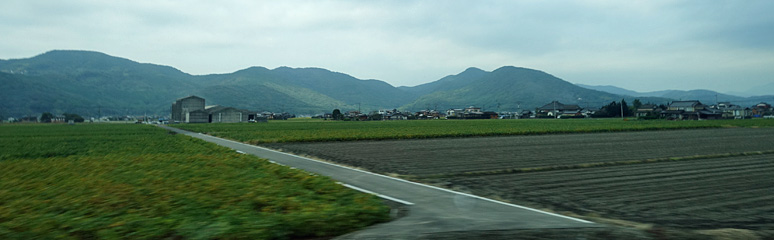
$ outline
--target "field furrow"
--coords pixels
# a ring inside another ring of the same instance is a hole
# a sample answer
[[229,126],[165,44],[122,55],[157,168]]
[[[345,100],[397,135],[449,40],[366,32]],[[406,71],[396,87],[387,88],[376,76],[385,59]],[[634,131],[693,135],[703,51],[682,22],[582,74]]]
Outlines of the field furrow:
[[[393,140],[381,141],[337,142],[280,144],[265,144],[269,147],[282,149],[286,151],[312,155],[325,159],[351,165],[355,165],[379,172],[418,175],[444,174],[478,171],[487,171],[590,163],[706,155],[773,150],[770,146],[774,145],[774,129],[739,129],[691,130],[554,135],[503,137],[486,137],[451,139],[430,139],[402,141]],[[723,139],[723,144],[718,144],[717,139]],[[690,150],[684,146],[690,142]]]
[[379,172],[404,174],[442,186],[471,192],[475,194],[500,198],[521,204],[583,214],[592,213],[606,217],[678,227],[703,229],[722,228],[770,229],[774,226],[774,207],[768,202],[774,202],[774,148],[774,128],[736,128],[726,129],[632,132],[506,137],[486,137],[455,139],[427,139],[421,140],[278,144],[273,146]]

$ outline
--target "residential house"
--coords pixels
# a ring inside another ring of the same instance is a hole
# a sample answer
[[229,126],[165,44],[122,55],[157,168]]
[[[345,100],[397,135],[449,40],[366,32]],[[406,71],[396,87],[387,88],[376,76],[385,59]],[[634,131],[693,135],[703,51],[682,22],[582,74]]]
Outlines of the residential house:
[[481,108],[472,106],[468,107],[464,109],[464,113],[482,113],[482,112]]
[[585,117],[590,117],[597,113],[600,109],[598,108],[591,108],[587,107],[581,111],[581,114]]
[[51,123],[65,123],[66,121],[66,117],[63,115],[56,115],[51,118]]
[[534,112],[528,110],[524,110],[519,113],[519,118],[521,119],[534,118],[535,116]]
[[670,104],[667,109],[661,113],[662,117],[664,118],[676,120],[688,120],[711,119],[718,119],[722,117],[722,112],[717,110],[708,108],[700,102],[695,100],[691,100],[689,101],[675,101]]
[[464,109],[450,109],[446,111],[446,117],[449,118],[455,118],[459,117],[464,113]]
[[343,114],[346,119],[358,121],[363,121],[368,120],[368,116],[367,115],[362,113],[359,111],[348,111]]
[[438,119],[443,116],[442,115],[439,111],[433,110],[422,110],[420,111],[415,113],[416,118],[424,120],[425,119]]
[[561,116],[571,117],[582,116],[582,109],[577,105],[569,105],[563,104],[557,101],[554,101],[536,109],[536,117],[550,117],[557,118]]
[[751,109],[747,108],[737,105],[732,104],[729,102],[719,102],[716,108],[722,112],[722,118],[727,118],[740,119],[749,118],[751,115]]
[[481,114],[481,119],[498,119],[498,113],[490,111],[486,111]]
[[652,118],[656,117],[657,118],[660,114],[661,109],[659,109],[657,105],[653,104],[643,104],[638,108],[636,109],[635,116],[639,118]]
[[409,119],[409,115],[405,113],[399,112],[391,112],[390,114],[384,115],[383,120],[407,120]]
[[498,119],[498,114],[494,112],[486,112],[482,111],[482,109],[478,107],[471,106],[463,109],[450,109],[446,111],[446,118],[449,119]]
[[767,115],[771,115],[774,113],[770,104],[763,102],[760,103],[755,105],[751,108],[751,113],[753,117],[762,117]]
[[374,111],[369,114],[371,116],[367,116],[367,119],[376,120],[408,120],[411,115],[407,113],[403,113],[396,109],[389,110],[381,109],[383,110]]

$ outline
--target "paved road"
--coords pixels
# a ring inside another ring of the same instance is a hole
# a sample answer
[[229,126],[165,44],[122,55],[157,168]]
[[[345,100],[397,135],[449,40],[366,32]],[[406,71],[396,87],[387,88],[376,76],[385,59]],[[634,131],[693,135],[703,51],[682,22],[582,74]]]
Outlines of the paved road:
[[327,163],[251,145],[163,126],[167,129],[250,154],[265,158],[280,164],[327,176],[349,186],[375,193],[382,197],[408,205],[409,212],[407,216],[340,237],[342,239],[415,239],[425,235],[439,234],[445,232],[476,231],[500,231],[520,229],[553,228],[580,228],[599,227],[600,225],[583,220],[545,212],[524,207],[417,183]]

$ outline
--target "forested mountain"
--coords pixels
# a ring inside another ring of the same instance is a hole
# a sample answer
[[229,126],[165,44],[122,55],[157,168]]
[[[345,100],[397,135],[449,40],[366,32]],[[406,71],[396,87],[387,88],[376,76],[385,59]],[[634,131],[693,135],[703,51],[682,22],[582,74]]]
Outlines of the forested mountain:
[[[100,111],[104,114],[127,114],[156,113],[168,109],[171,102],[170,96],[183,96],[198,86],[191,81],[191,76],[174,68],[150,64],[142,64],[125,59],[110,56],[101,53],[82,51],[52,51],[32,58],[4,61],[0,63],[0,72],[4,73],[2,78],[3,94],[0,94],[0,114],[12,116],[37,115],[44,111],[60,113],[65,112],[72,112],[95,117]],[[5,88],[12,82],[15,90]]]
[[[488,72],[474,68],[470,68],[459,74],[445,77],[440,80],[410,88],[402,88],[422,95],[417,99],[403,107],[409,109],[437,109],[460,108],[471,106],[482,107],[486,110],[495,111],[533,110],[555,100],[565,104],[576,104],[582,107],[600,107],[614,101],[619,101],[622,97],[614,94],[582,88],[551,75],[541,71],[530,69],[507,66]],[[660,99],[646,99],[650,100],[662,100]]]
[[[274,69],[252,67],[229,74],[191,75],[171,67],[137,62],[97,52],[55,50],[27,59],[0,60],[0,83],[3,87],[0,96],[0,117],[38,115],[43,112],[61,113],[68,112],[88,116],[152,114],[167,115],[174,99],[192,95],[204,97],[209,105],[217,104],[257,111],[288,112],[298,114],[315,114],[329,112],[333,109],[367,111],[397,108],[407,110],[462,108],[469,106],[481,107],[488,111],[502,111],[531,110],[555,100],[567,104],[577,104],[583,107],[599,107],[624,98],[620,95],[580,87],[538,70],[506,66],[490,72],[475,68],[469,68],[458,74],[445,77],[436,81],[412,87],[394,87],[383,81],[358,79],[349,75],[318,68],[296,68],[282,67]],[[672,99],[688,99],[688,97],[664,94],[652,97],[626,96],[626,100],[630,101],[637,97],[643,102],[666,103]],[[735,101],[728,98],[718,100]]]
[[96,52],[82,51],[65,51],[57,50],[26,59],[0,60],[0,82],[4,87],[0,100],[0,115],[11,116],[38,115],[42,112],[48,111],[57,113],[74,112],[87,116],[141,114],[168,114],[171,104],[175,99],[195,94],[207,99],[207,103],[231,106],[258,111],[283,111],[305,114],[328,112],[334,108],[351,109],[361,108],[366,109],[393,108],[403,105],[413,99],[414,95],[378,80],[360,80],[348,75],[317,68],[293,68],[283,67],[271,70],[260,67],[252,67],[229,74],[194,76],[171,67],[141,63]]
[[375,80],[361,80],[345,74],[333,72],[318,68],[294,68],[282,67],[271,70],[261,67],[252,67],[229,74],[200,76],[204,81],[203,88],[195,92],[209,101],[215,102],[219,104],[249,109],[255,109],[256,103],[260,108],[272,111],[287,111],[297,113],[310,114],[328,112],[335,108],[350,109],[369,109],[392,108],[404,104],[415,96],[405,91],[400,90],[384,82]]

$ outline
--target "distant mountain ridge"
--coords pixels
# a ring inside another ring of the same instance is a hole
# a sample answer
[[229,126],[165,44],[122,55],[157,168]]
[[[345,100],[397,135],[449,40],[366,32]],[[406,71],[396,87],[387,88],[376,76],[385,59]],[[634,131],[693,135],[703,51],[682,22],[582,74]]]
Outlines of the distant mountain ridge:
[[70,50],[56,50],[26,59],[0,60],[0,82],[5,93],[0,95],[0,117],[35,116],[47,111],[57,114],[65,112],[76,113],[84,116],[131,115],[145,114],[168,115],[173,100],[194,94],[205,98],[208,105],[216,104],[257,111],[285,112],[308,115],[330,112],[337,107],[343,111],[360,110],[364,112],[375,110],[396,108],[411,111],[426,109],[442,110],[472,106],[481,107],[488,111],[506,111],[531,110],[555,100],[567,104],[576,104],[582,107],[599,107],[624,98],[630,102],[637,96],[642,102],[665,103],[677,98],[661,96],[647,97],[582,88],[539,70],[507,66],[489,72],[476,68],[469,68],[457,74],[447,76],[436,81],[412,87],[396,87],[379,80],[361,80],[346,74],[319,68],[299,68],[281,67],[274,69],[252,67],[226,74],[192,75],[172,67],[138,62],[97,52]]
[[720,93],[714,91],[702,89],[690,90],[686,91],[682,90],[667,90],[648,92],[638,92],[614,86],[596,86],[580,84],[575,84],[582,87],[624,96],[641,97],[657,97],[678,100],[697,100],[703,103],[712,104],[719,102],[731,102],[738,105],[745,106],[750,106],[762,102],[774,100],[774,95],[755,96],[749,97],[744,97]]
[[610,102],[622,99],[614,94],[581,88],[541,71],[519,67],[505,66],[491,72],[487,72],[476,68],[469,68],[460,74],[447,76],[435,82],[419,85],[408,90],[423,93],[420,97],[403,107],[409,109],[422,109],[429,108],[434,109],[463,108],[469,106],[478,106],[491,111],[503,111],[530,110],[555,100],[568,104],[577,104],[583,106],[601,106]]

